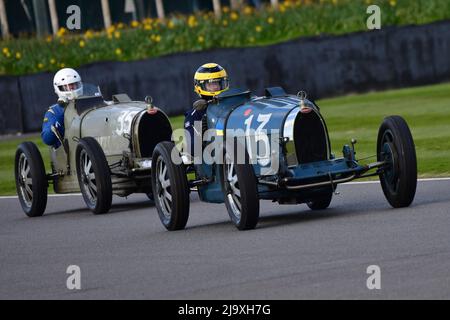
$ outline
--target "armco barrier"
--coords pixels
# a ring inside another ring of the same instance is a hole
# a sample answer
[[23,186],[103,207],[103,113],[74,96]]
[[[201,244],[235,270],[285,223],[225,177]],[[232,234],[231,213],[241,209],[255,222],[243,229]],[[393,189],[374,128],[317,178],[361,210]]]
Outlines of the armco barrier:
[[22,104],[21,99],[21,92],[19,86],[19,82],[17,77],[0,77],[0,134],[20,132],[23,131],[21,108]]
[[[339,36],[321,36],[299,39],[275,45],[260,47],[221,49],[200,52],[175,54],[157,58],[131,62],[104,62],[83,66],[79,70],[84,82],[99,84],[104,94],[108,98],[115,93],[127,93],[132,99],[143,100],[145,95],[153,96],[155,104],[171,115],[180,114],[189,108],[195,97],[193,90],[193,75],[198,66],[206,62],[214,61],[227,68],[233,86],[249,88],[256,94],[262,94],[265,87],[282,85],[288,92],[295,93],[300,90],[306,90],[314,99],[344,94],[435,83],[450,80],[450,20],[436,23],[420,26],[388,27],[378,31],[362,32]],[[21,131],[29,132],[39,130],[44,112],[56,99],[52,85],[52,74],[48,73],[15,77],[0,77],[0,92],[2,99],[0,107],[0,134]]]

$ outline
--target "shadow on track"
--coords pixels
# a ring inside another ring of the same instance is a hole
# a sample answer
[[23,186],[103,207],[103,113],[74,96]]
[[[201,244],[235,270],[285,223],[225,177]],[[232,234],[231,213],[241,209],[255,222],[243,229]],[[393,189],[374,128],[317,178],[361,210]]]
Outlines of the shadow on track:
[[[136,202],[112,204],[111,209],[108,213],[98,216],[104,216],[116,214],[124,212],[133,211],[147,208],[151,209],[156,207],[153,202],[149,200],[146,201],[142,201]],[[46,213],[42,217],[58,216],[67,214],[84,213],[93,215],[88,208],[85,207],[81,208],[57,211]]]
[[[324,210],[316,211],[311,211],[307,209],[300,209],[296,212],[287,212],[271,215],[267,215],[260,217],[259,222],[255,230],[256,231],[270,228],[287,226],[291,225],[308,223],[309,222],[314,222],[320,220],[332,219],[355,216],[381,214],[391,214],[395,211],[399,210],[400,211],[408,210],[408,208],[402,209],[391,209],[388,205],[375,207],[371,207],[369,212],[367,212],[367,206],[362,205],[351,208],[346,208],[343,206],[332,207]],[[215,223],[200,225],[188,226],[185,230],[200,230],[208,228],[217,232],[219,228],[224,231],[223,227],[229,227],[234,229],[230,220]]]

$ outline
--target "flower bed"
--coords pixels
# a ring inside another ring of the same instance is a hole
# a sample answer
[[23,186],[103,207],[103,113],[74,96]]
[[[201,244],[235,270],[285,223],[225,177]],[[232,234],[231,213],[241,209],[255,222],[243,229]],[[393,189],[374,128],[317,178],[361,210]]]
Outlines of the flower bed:
[[[366,30],[367,8],[374,1],[366,0],[293,0],[282,2],[277,12],[268,6],[258,10],[251,7],[246,7],[239,11],[233,11],[224,6],[222,17],[218,20],[212,12],[201,12],[190,16],[174,15],[164,20],[148,18],[142,21],[134,21],[129,25],[120,23],[102,31],[86,30],[78,33],[61,28],[57,35],[44,38],[22,38],[0,41],[0,75],[18,75],[49,71],[53,71],[66,66],[74,67],[98,61],[127,61],[143,59],[178,52],[196,51],[214,48],[254,46],[271,44],[288,40],[303,36],[311,36],[323,34],[340,34]],[[381,7],[382,26],[413,24],[423,24],[441,20],[450,19],[450,0],[380,0],[375,3]]]

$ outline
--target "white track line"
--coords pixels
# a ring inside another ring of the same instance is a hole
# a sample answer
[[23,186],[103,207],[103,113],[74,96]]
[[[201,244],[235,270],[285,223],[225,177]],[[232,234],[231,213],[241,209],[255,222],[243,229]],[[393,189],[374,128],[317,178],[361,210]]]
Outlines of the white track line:
[[[445,177],[441,178],[426,178],[418,179],[419,182],[423,182],[438,181],[450,181],[450,177]],[[356,181],[345,183],[342,184],[344,185],[348,185],[367,184],[377,184],[381,183],[377,180],[375,181]]]
[[[450,181],[450,177],[444,177],[442,178],[428,178],[418,179],[419,182],[443,181]],[[348,185],[369,184],[379,184],[379,181],[361,181],[357,182],[351,182],[343,183],[343,185]],[[76,193],[72,194],[49,194],[48,197],[74,197],[83,196],[79,193]],[[0,200],[3,199],[16,199],[19,197],[17,196],[0,196]]]
[[[75,193],[71,194],[49,194],[48,197],[71,197],[82,196],[81,193]],[[3,199],[16,199],[19,197],[17,196],[0,196],[0,200]]]

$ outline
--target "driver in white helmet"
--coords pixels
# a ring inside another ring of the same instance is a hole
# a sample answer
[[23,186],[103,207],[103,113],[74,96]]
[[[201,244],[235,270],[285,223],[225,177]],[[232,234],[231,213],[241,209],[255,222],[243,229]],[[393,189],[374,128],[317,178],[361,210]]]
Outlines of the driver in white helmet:
[[64,109],[68,102],[77,98],[83,94],[83,86],[81,78],[76,70],[68,68],[64,68],[55,74],[53,83],[55,92],[58,96],[58,102],[49,108],[44,117],[41,136],[45,144],[58,148],[60,144],[59,140],[53,131],[55,127],[62,138],[64,135]]

